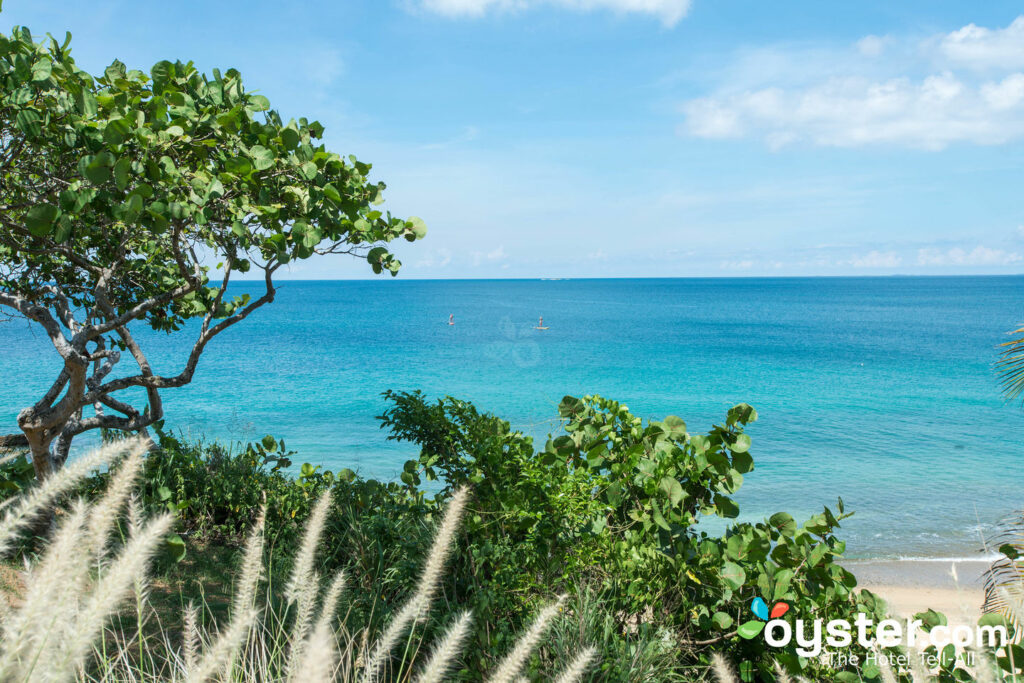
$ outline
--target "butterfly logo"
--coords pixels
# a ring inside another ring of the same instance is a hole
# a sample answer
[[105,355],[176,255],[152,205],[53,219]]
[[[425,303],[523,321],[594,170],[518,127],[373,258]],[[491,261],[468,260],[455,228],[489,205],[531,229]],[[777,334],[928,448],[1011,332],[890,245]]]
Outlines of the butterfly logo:
[[788,611],[790,606],[786,602],[780,601],[774,604],[770,610],[766,602],[762,598],[758,597],[751,602],[751,610],[757,619],[750,620],[740,625],[737,631],[738,635],[746,639],[751,639],[760,634],[769,620],[778,618],[782,616]]

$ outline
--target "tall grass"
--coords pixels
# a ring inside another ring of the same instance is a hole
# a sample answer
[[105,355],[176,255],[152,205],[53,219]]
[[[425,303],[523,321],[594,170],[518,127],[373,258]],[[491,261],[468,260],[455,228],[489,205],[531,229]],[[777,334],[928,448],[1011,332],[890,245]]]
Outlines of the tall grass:
[[[445,511],[416,589],[379,633],[348,629],[346,615],[335,614],[347,585],[344,572],[325,580],[316,573],[316,558],[330,507],[329,493],[320,498],[308,522],[284,592],[285,603],[275,602],[272,590],[261,591],[264,575],[264,514],[253,523],[235,581],[231,608],[225,623],[201,626],[202,605],[183,608],[181,634],[158,627],[155,633],[143,631],[142,623],[156,612],[149,606],[147,589],[151,560],[174,525],[170,513],[142,520],[131,498],[148,440],[129,439],[108,445],[62,470],[6,507],[0,520],[0,554],[8,553],[36,519],[45,514],[92,469],[120,461],[104,495],[91,504],[78,500],[62,506],[44,549],[24,568],[22,600],[0,615],[0,681],[272,681],[317,682],[440,681],[460,668],[462,648],[479,617],[463,612],[450,617],[448,630],[434,643],[426,643],[421,626],[435,607],[435,598],[470,492],[458,490]],[[534,622],[486,680],[517,681],[525,675],[527,662],[561,611],[561,600],[540,610]],[[544,678],[566,683],[581,680],[597,657],[597,651],[586,646]],[[139,627],[132,633],[110,627],[112,617],[131,609],[137,614]],[[118,529],[128,530],[119,543],[112,543]],[[127,523],[121,523],[125,508],[129,510]]]

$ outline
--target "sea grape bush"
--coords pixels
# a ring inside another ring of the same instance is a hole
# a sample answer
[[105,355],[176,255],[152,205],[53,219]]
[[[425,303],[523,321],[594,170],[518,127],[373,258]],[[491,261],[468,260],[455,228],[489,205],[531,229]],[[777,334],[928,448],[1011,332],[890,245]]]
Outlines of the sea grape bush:
[[[884,604],[869,592],[857,590],[855,578],[837,563],[846,546],[835,534],[848,513],[841,502],[800,523],[783,511],[759,522],[731,523],[721,535],[711,534],[699,521],[709,514],[734,521],[740,511],[734,496],[755,467],[746,427],[757,418],[756,410],[742,403],[705,433],[691,433],[679,417],[645,422],[620,403],[597,396],[564,399],[558,408],[564,429],[536,449],[531,437],[512,429],[509,423],[452,397],[429,401],[421,393],[388,392],[382,423],[390,438],[416,443],[420,455],[406,464],[399,482],[377,482],[344,470],[335,474],[309,464],[292,467],[295,454],[273,436],[239,449],[186,441],[158,429],[159,447],[147,456],[142,484],[143,500],[152,509],[175,511],[185,542],[240,542],[257,511],[265,505],[275,567],[287,568],[315,502],[328,489],[332,499],[320,569],[323,574],[347,567],[354,580],[349,608],[354,623],[371,625],[386,615],[415,585],[438,515],[455,490],[467,484],[473,493],[442,590],[447,605],[489,615],[490,627],[471,630],[463,676],[488,669],[528,622],[537,601],[565,591],[575,596],[566,606],[581,624],[597,625],[606,651],[594,681],[635,681],[641,659],[665,674],[644,680],[689,680],[702,678],[713,653],[727,657],[743,681],[776,680],[776,666],[809,680],[879,681],[884,672],[870,663],[835,671],[819,660],[798,657],[795,643],[785,648],[767,647],[751,609],[753,600],[787,604],[792,618],[852,619],[862,611],[877,624],[886,617]],[[587,639],[581,634],[561,636],[539,650],[534,668],[546,666]],[[969,680],[948,656],[937,671],[938,680]],[[94,498],[105,488],[105,473],[86,481],[80,492]],[[0,467],[9,481],[29,475],[16,459]],[[1016,647],[1000,662],[1008,672],[1024,660]],[[946,620],[932,611],[921,616],[927,629]],[[435,634],[445,627],[444,615],[423,628]]]
[[[323,141],[324,126],[314,120],[284,120],[265,97],[245,88],[238,70],[200,72],[192,62],[159,61],[145,73],[115,60],[98,76],[83,71],[71,56],[70,38],[36,41],[26,27],[15,27],[9,35],[0,34],[0,277],[0,310],[29,321],[49,338],[60,365],[50,386],[18,414],[18,425],[31,448],[36,476],[42,479],[64,463],[75,437],[90,430],[140,431],[163,418],[162,391],[190,384],[210,341],[276,298],[275,276],[286,264],[335,253],[364,257],[373,272],[397,274],[401,265],[388,246],[399,238],[414,242],[426,235],[421,218],[399,218],[381,209],[385,184],[370,179],[371,165],[329,150]],[[169,374],[157,374],[139,330],[148,328],[192,340]],[[246,274],[261,283],[259,292],[237,291],[233,283]]]
[[676,633],[684,661],[701,662],[711,648],[732,651],[746,680],[771,675],[773,659],[782,662],[790,672],[810,675],[818,664],[797,656],[792,648],[768,651],[762,639],[745,639],[737,632],[754,598],[786,602],[806,620],[826,613],[831,619],[861,611],[881,615],[882,604],[868,592],[855,592],[856,578],[835,562],[846,546],[834,535],[846,513],[840,500],[837,513],[827,508],[800,525],[783,511],[760,523],[732,524],[723,536],[710,536],[697,524],[704,515],[735,519],[740,511],[733,497],[754,467],[750,438],[743,429],[758,417],[753,407],[741,403],[728,411],[725,422],[702,434],[690,434],[683,420],[674,416],[646,423],[621,403],[597,396],[565,397],[558,408],[566,433],[548,439],[542,450],[535,451],[530,437],[511,429],[508,423],[451,397],[431,402],[418,393],[386,393],[391,406],[381,418],[393,438],[417,443],[422,448],[418,459],[406,463],[402,479],[411,492],[420,491],[424,479],[441,481],[440,500],[453,488],[468,483],[474,487],[474,510],[467,523],[466,537],[472,540],[464,568],[456,561],[455,573],[465,584],[460,590],[470,599],[483,597],[489,609],[514,615],[524,608],[518,598],[555,585],[583,580],[596,585],[611,602],[622,632],[649,623]]

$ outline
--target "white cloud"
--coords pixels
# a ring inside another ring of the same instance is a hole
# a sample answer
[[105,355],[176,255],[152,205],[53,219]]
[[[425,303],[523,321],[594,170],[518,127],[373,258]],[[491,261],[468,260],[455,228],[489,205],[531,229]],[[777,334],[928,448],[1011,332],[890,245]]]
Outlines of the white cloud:
[[899,266],[902,262],[902,257],[895,252],[889,251],[884,252],[875,249],[864,255],[854,256],[848,263],[855,268],[893,268]]
[[479,17],[491,11],[525,10],[542,5],[551,5],[575,10],[586,11],[601,9],[624,13],[634,13],[645,14],[657,17],[665,26],[673,26],[686,16],[691,4],[690,0],[420,0],[420,5],[425,9],[445,16],[456,17],[464,16]]
[[505,260],[508,257],[503,245],[501,245],[496,248],[486,253],[478,251],[472,253],[473,266],[478,266],[485,262],[496,262]]
[[[740,56],[741,70],[725,69],[732,82],[725,82],[717,92],[683,102],[681,109],[686,119],[681,131],[696,137],[716,139],[756,137],[774,149],[800,141],[823,146],[849,147],[882,144],[937,150],[954,143],[993,145],[1024,138],[1024,73],[1015,69],[1024,68],[1024,16],[1004,29],[984,29],[973,25],[926,41],[903,41],[896,52],[911,59],[874,59],[896,41],[891,37],[866,36],[855,44],[855,50],[811,61],[778,48],[775,59],[761,62],[788,64],[785,78],[775,66],[767,67],[759,82],[759,63]],[[987,63],[1000,66],[1001,73],[980,74],[964,67]],[[822,72],[821,62],[828,64],[829,71]]]
[[433,267],[442,268],[450,264],[452,259],[452,254],[450,250],[445,248],[441,248],[427,252],[424,256],[413,264],[417,267],[425,267],[429,268]]
[[994,67],[1003,69],[1024,67],[1024,15],[1015,19],[1007,28],[991,29],[971,24],[941,37],[939,41],[939,49],[944,57],[955,63],[978,68],[989,68]]
[[723,270],[748,270],[753,267],[754,263],[751,259],[739,259],[737,260],[722,260],[719,267]]
[[1013,74],[1000,81],[987,82],[977,86],[967,84],[947,71],[915,82],[905,78],[876,82],[859,77],[835,78],[805,89],[787,90],[771,88],[692,100],[683,106],[687,133],[703,138],[734,138],[757,135],[774,149],[799,140],[825,146],[850,147],[881,143],[889,143],[925,149],[941,149],[954,142],[968,142],[985,145],[1000,144],[1024,136],[1024,74]]
[[935,248],[923,248],[918,250],[918,264],[926,266],[946,266],[951,265],[982,266],[994,266],[1015,264],[1024,260],[1018,253],[995,249],[979,245],[970,251],[957,247],[946,250]]

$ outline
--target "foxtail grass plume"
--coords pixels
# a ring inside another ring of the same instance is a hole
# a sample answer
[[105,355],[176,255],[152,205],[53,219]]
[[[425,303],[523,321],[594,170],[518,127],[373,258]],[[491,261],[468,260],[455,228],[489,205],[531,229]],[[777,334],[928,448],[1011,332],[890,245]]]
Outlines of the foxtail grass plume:
[[143,466],[143,456],[149,445],[148,440],[139,439],[128,448],[128,453],[115,470],[108,483],[106,493],[92,508],[88,531],[89,542],[94,561],[99,562],[105,555],[109,538],[118,518],[131,495]]
[[148,447],[149,439],[144,437],[135,437],[119,441],[111,442],[72,462],[47,478],[21,496],[7,510],[0,523],[0,558],[10,551],[17,536],[58,497],[70,489],[92,471],[110,463],[127,450],[132,450],[141,445]]
[[448,628],[444,636],[431,653],[430,658],[416,679],[416,683],[439,683],[444,680],[445,674],[455,666],[461,651],[462,645],[468,634],[472,619],[471,613],[467,611],[459,615],[454,624]]
[[197,666],[198,654],[200,644],[200,640],[198,624],[198,608],[190,601],[186,608],[183,620],[183,663],[186,674],[195,670]]
[[581,651],[558,677],[556,683],[578,683],[589,668],[598,654],[596,648],[589,647]]
[[547,630],[551,622],[558,613],[565,598],[564,594],[554,603],[542,609],[529,628],[518,640],[510,653],[501,661],[496,670],[488,679],[489,683],[511,683],[517,679],[524,664]]
[[304,654],[296,670],[289,678],[291,683],[328,683],[334,680],[333,675],[337,660],[337,642],[329,625],[329,620],[320,620],[309,637],[303,650]]
[[312,618],[319,578],[314,568],[317,550],[331,503],[330,492],[325,491],[315,505],[307,522],[300,546],[295,558],[292,571],[285,589],[285,596],[295,607],[295,617],[292,629],[292,665],[296,664],[301,652],[301,645],[308,635]]
[[84,590],[88,572],[87,557],[80,551],[88,519],[88,507],[79,500],[64,518],[41,559],[26,571],[24,578],[25,586],[22,604],[5,618],[0,656],[0,680],[58,680],[47,671],[63,636],[68,635],[73,625],[79,596]]
[[255,604],[257,588],[262,577],[263,568],[264,531],[267,507],[263,506],[260,511],[247,539],[241,565],[239,569],[238,578],[235,586],[232,607],[232,613],[243,613],[253,609]]
[[117,557],[104,571],[90,595],[86,598],[75,622],[73,634],[62,643],[68,672],[80,666],[108,619],[119,605],[132,593],[133,587],[145,583],[147,568],[156,549],[170,531],[175,517],[167,512],[148,522],[137,535],[132,536]]
[[737,679],[731,666],[720,653],[714,653],[711,657],[711,669],[714,675],[716,683],[737,683]]
[[468,489],[464,487],[456,491],[448,503],[446,511],[436,534],[423,572],[414,594],[392,619],[368,656],[364,670],[363,683],[375,683],[387,660],[409,626],[415,621],[424,619],[433,596],[440,582],[444,565],[451,551],[455,536],[460,524],[469,493]]
[[243,613],[233,615],[228,625],[205,651],[193,670],[187,672],[186,679],[187,683],[202,683],[210,679],[217,673],[229,668],[234,661],[258,615],[258,610],[250,610]]

